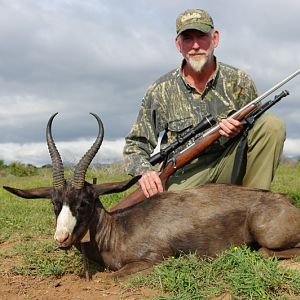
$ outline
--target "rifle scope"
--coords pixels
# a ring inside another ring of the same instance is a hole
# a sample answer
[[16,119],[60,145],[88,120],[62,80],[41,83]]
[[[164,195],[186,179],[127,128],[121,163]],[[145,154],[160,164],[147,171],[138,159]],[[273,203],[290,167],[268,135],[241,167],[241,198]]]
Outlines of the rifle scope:
[[160,152],[150,157],[149,161],[151,165],[154,165],[163,161],[169,156],[169,154],[180,146],[184,144],[189,140],[198,134],[204,131],[217,123],[216,118],[209,114],[194,127],[189,130],[188,131],[178,135],[178,136],[175,142],[171,143],[170,145],[165,148],[160,150]]

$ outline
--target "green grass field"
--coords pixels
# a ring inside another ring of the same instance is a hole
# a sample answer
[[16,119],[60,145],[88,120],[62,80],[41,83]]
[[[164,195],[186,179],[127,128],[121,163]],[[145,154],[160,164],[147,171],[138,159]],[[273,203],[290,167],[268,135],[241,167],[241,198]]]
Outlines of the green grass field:
[[[292,271],[278,267],[278,261],[273,259],[264,259],[258,254],[244,247],[234,247],[212,259],[198,259],[193,254],[176,259],[171,258],[154,268],[153,272],[143,277],[138,276],[128,284],[149,286],[161,290],[162,294],[159,299],[207,299],[226,291],[230,292],[234,299],[288,299],[288,296],[300,296],[300,271]],[[0,257],[1,261],[0,272],[33,276],[60,276],[71,273],[79,275],[83,273],[81,256],[76,249],[66,252],[58,249],[53,241],[55,221],[51,203],[45,199],[27,200],[19,198],[0,188]],[[300,209],[300,163],[292,165],[284,164],[279,167],[272,185],[272,190],[287,193],[291,199],[295,200],[296,204]],[[46,186],[51,186],[52,179],[50,169],[39,169],[34,176],[17,177],[5,172],[0,172],[0,186],[7,185],[22,188],[28,188]],[[110,168],[106,169],[88,169],[87,180],[92,183],[92,178],[97,177],[98,183],[120,181],[129,177],[117,168]],[[102,197],[102,201],[106,207],[111,207],[131,191],[127,191],[123,193]],[[5,260],[14,260],[14,266],[7,267]],[[72,172],[66,171],[66,177],[71,176]]]

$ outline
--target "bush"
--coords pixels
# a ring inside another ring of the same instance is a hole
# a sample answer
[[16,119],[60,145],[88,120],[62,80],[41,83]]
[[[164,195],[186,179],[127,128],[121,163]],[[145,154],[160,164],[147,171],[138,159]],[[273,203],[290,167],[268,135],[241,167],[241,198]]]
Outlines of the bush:
[[8,167],[9,173],[15,176],[21,177],[37,175],[38,171],[37,167],[34,166],[29,164],[25,164],[18,162],[12,162],[12,163],[8,165]]
[[0,170],[4,169],[5,167],[4,161],[2,160],[0,160]]

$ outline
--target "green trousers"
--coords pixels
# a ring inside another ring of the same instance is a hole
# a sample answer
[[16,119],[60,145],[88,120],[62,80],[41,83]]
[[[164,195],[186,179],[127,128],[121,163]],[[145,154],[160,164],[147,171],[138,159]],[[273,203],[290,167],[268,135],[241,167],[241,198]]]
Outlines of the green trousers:
[[[248,147],[246,157],[246,168],[244,176],[242,180],[242,185],[245,186],[265,189],[269,189],[281,156],[286,134],[284,122],[280,119],[272,115],[264,114],[255,122],[253,127],[249,130],[247,139],[248,143]],[[180,190],[207,183],[231,183],[231,177],[237,149],[239,141],[236,141],[228,146],[222,153],[209,153],[199,157],[183,168],[178,170],[174,175],[169,178],[166,186],[167,190]]]

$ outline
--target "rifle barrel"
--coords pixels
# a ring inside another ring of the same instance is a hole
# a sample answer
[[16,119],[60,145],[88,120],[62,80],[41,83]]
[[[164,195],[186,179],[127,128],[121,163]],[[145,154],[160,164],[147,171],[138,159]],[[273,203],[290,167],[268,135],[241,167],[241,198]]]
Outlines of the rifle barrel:
[[252,101],[253,103],[256,100],[258,102],[270,95],[272,93],[279,88],[295,77],[300,74],[300,69],[299,69],[284,79],[280,82],[278,83],[267,91]]

